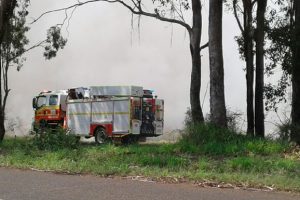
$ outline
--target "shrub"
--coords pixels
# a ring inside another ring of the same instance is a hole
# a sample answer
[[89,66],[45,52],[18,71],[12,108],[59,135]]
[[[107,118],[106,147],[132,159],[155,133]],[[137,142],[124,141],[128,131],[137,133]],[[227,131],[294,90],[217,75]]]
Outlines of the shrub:
[[277,130],[275,134],[275,137],[278,137],[278,140],[283,141],[288,141],[290,140],[291,130],[292,129],[291,120],[287,118],[284,120],[280,122],[282,123],[276,124]]
[[185,132],[179,142],[179,147],[180,145],[182,151],[192,153],[205,153],[218,155],[223,154],[230,154],[238,152],[243,148],[241,144],[245,137],[245,136],[238,134],[231,130],[224,128],[220,128],[215,126],[211,124],[193,124],[195,125],[190,125],[186,127]]
[[57,150],[66,148],[71,149],[75,149],[79,147],[79,142],[78,138],[74,135],[67,134],[65,130],[61,128],[56,128],[58,129],[47,129],[43,132],[35,133],[34,137],[32,140],[32,145],[37,148],[41,150]]
[[185,132],[182,137],[178,144],[180,151],[188,153],[192,153],[228,156],[235,156],[252,154],[261,155],[271,155],[285,152],[289,147],[288,142],[276,141],[269,139],[255,138],[240,134],[237,133],[232,130],[217,127],[211,124],[194,124],[186,127]]
[[194,125],[187,126],[185,130],[186,134],[183,135],[182,139],[185,140],[189,140],[190,143],[193,143],[199,145],[204,144],[210,142],[222,142],[222,143],[231,141],[234,139],[241,139],[244,137],[241,135],[237,134],[229,129],[216,127],[215,125],[211,124],[194,124]]

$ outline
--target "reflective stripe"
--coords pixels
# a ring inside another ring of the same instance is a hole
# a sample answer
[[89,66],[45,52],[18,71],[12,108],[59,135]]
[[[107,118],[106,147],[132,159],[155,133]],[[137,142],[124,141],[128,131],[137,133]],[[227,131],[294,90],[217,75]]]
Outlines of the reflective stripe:
[[56,114],[54,115],[48,114],[39,114],[35,115],[38,117],[45,116],[54,117],[52,116],[58,117],[60,115]]
[[59,109],[59,105],[53,105],[49,106],[44,106],[36,110],[36,111],[40,111],[49,110]]
[[116,113],[110,112],[102,112],[92,113],[88,113],[84,112],[86,113],[71,113],[67,114],[70,116],[79,115],[91,115],[89,114],[96,115],[114,115],[112,114],[119,115],[128,115],[131,113],[127,112],[114,112]]

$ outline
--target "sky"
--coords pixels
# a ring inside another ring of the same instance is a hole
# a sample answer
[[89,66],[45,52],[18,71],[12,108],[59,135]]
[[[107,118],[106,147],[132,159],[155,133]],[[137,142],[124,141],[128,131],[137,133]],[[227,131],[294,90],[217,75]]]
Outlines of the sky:
[[[165,131],[182,128],[184,124],[185,113],[189,106],[189,93],[191,66],[191,57],[189,51],[189,38],[183,27],[145,17],[140,18],[140,28],[137,27],[138,17],[132,18],[135,25],[132,29],[131,22],[132,16],[128,10],[119,5],[100,2],[83,6],[77,9],[70,20],[68,28],[63,27],[63,34],[68,40],[66,47],[58,53],[56,58],[49,60],[45,60],[42,48],[37,48],[25,54],[27,59],[19,73],[14,67],[10,71],[9,83],[12,90],[8,99],[7,112],[7,119],[15,119],[20,123],[19,134],[24,134],[28,132],[33,117],[32,98],[44,89],[51,90],[65,89],[75,87],[101,85],[135,85],[154,90],[157,96],[165,100]],[[245,74],[243,70],[244,63],[240,59],[234,37],[239,34],[239,29],[231,13],[224,11],[223,26],[223,46],[225,77],[225,95],[227,108],[232,111],[245,113],[246,109]],[[28,37],[32,45],[46,38],[46,30],[50,27],[63,21],[64,12],[46,15],[31,26]],[[78,1],[72,0],[32,0],[29,11],[28,24],[43,12],[69,5]],[[208,48],[202,51],[202,83],[201,98],[204,114],[209,113],[209,71]],[[205,0],[203,10],[203,26],[202,45],[208,41],[208,26],[208,0]]]

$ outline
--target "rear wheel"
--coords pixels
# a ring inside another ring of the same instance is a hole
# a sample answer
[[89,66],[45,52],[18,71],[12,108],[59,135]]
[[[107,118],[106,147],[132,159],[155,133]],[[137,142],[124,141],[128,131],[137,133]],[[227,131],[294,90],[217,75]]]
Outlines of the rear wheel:
[[102,144],[106,142],[108,138],[107,137],[105,129],[101,127],[98,127],[95,131],[94,135],[95,137],[95,142],[98,144]]

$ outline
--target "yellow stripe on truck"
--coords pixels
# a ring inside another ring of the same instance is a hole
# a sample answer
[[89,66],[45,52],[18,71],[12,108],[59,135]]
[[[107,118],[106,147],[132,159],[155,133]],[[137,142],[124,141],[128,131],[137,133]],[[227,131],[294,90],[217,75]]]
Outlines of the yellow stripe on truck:
[[96,113],[92,113],[92,115],[108,115],[112,114],[123,115],[129,115],[129,112],[114,112],[116,113],[110,112],[98,112]]
[[44,106],[36,110],[38,111],[41,112],[39,111],[50,110],[59,109],[59,106],[55,105],[51,105],[53,106]]
[[98,112],[96,113],[69,113],[69,116],[80,115],[91,115],[89,114],[96,115],[113,115],[111,114],[120,115],[129,115],[129,112],[114,112],[116,113],[110,112]]

